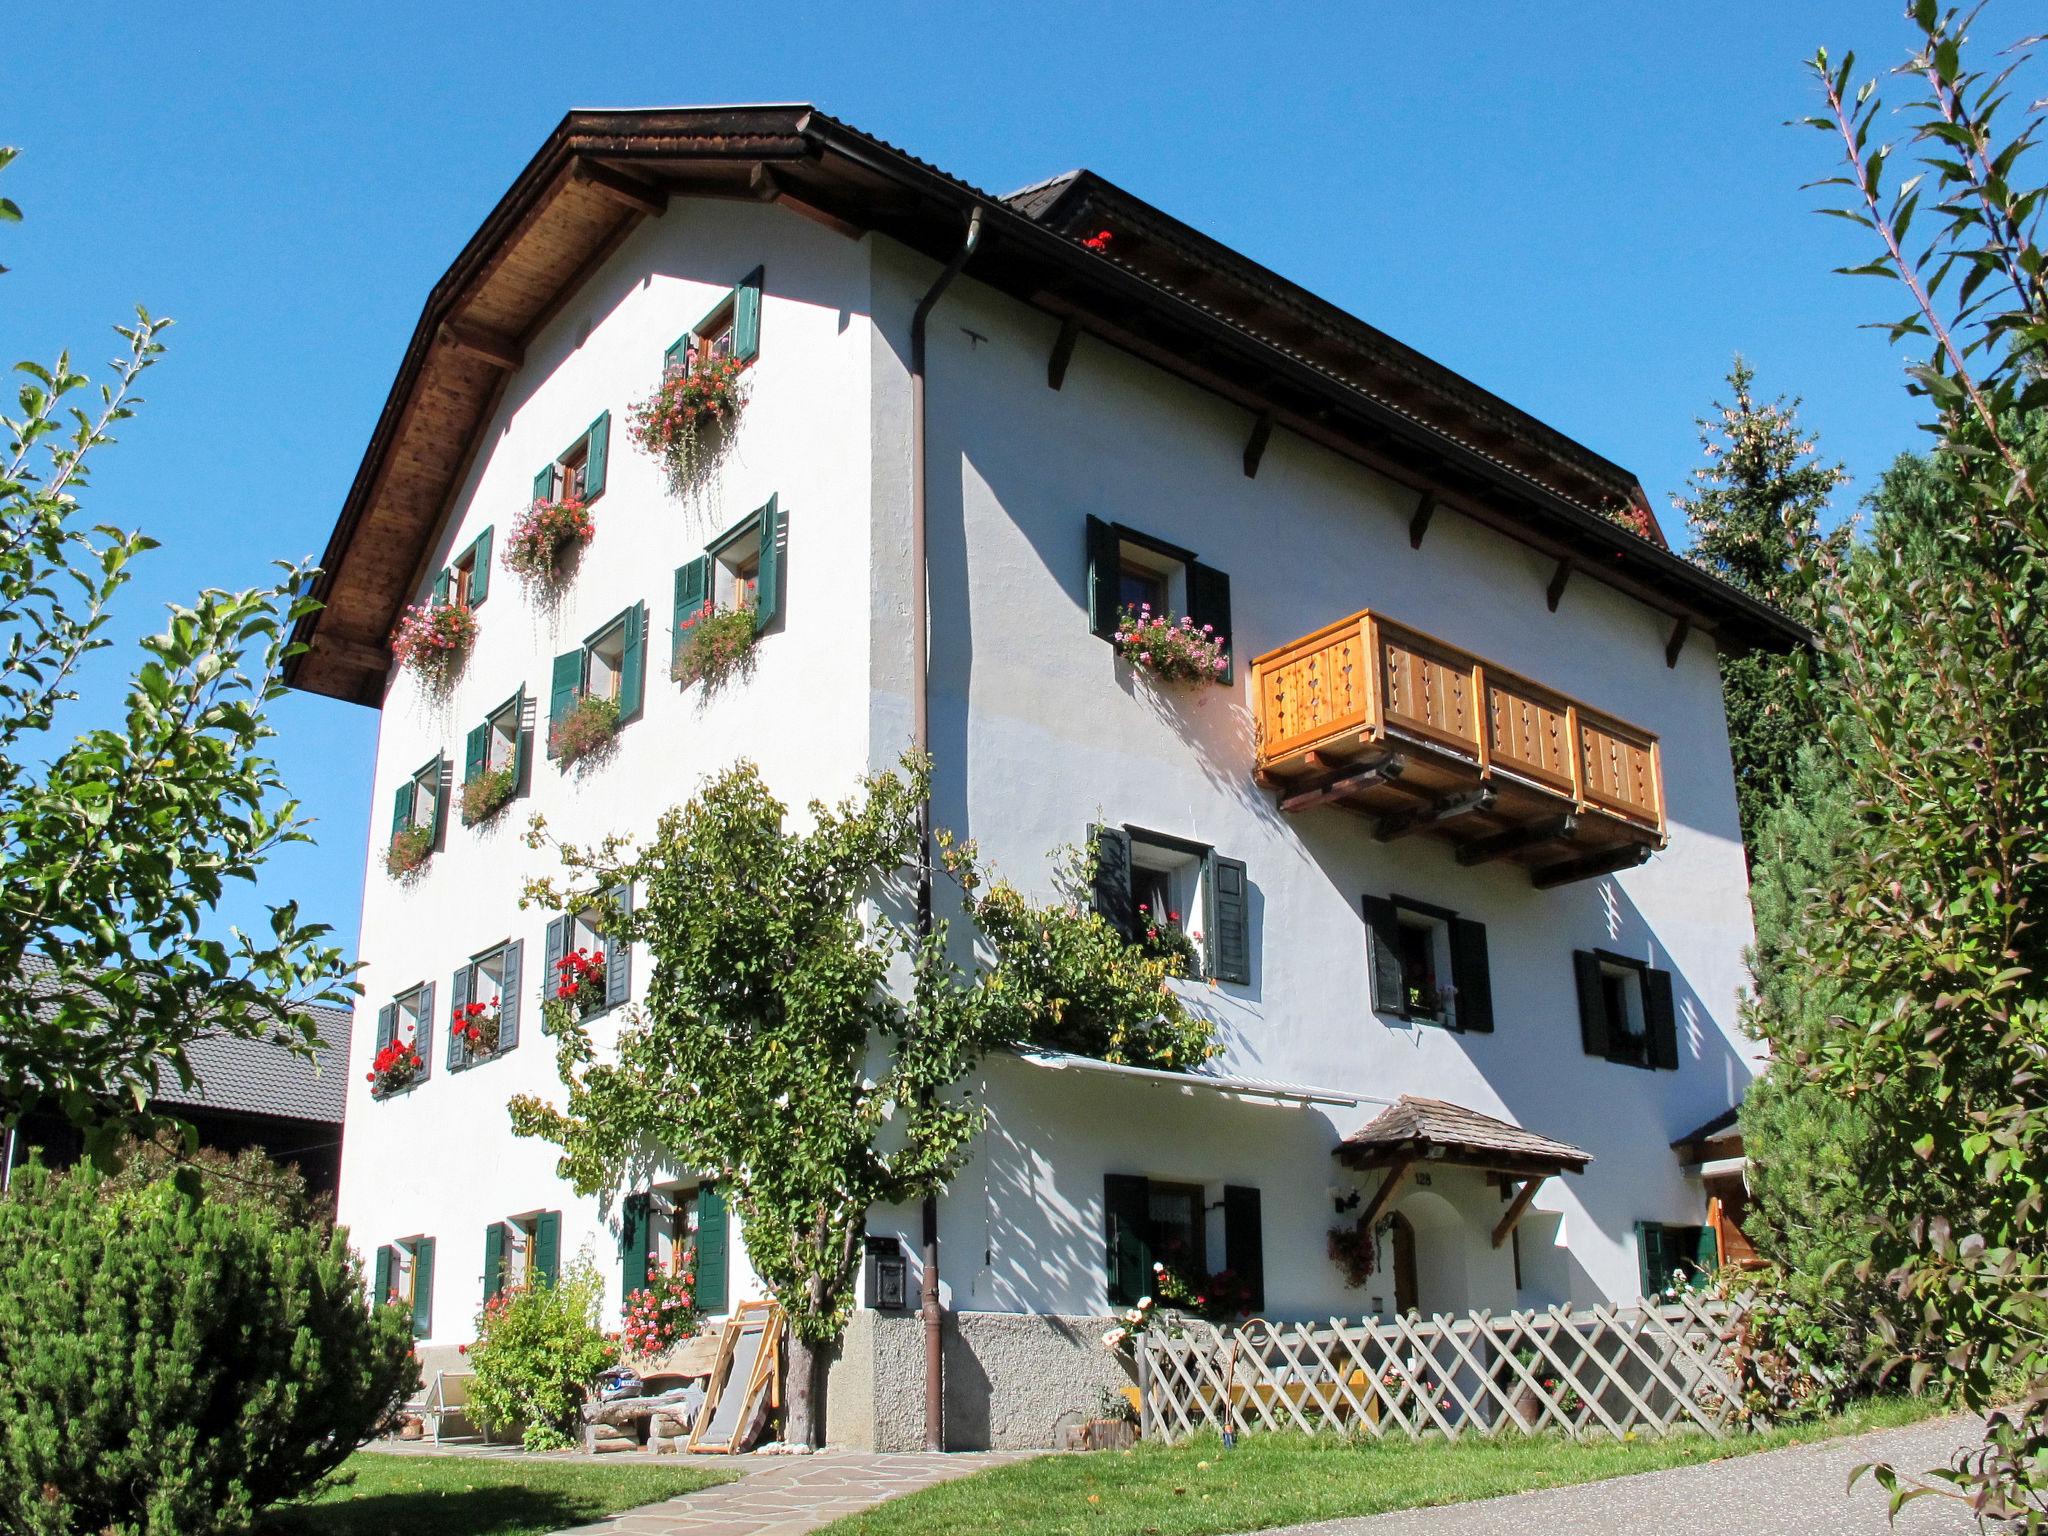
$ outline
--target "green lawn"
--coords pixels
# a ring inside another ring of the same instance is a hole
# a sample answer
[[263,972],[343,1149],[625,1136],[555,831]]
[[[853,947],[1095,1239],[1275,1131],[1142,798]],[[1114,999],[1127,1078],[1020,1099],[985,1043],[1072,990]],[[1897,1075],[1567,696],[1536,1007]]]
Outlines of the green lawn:
[[1572,1443],[1554,1436],[1452,1442],[1364,1441],[1271,1434],[1247,1437],[1227,1453],[1213,1435],[1172,1448],[1144,1445],[1133,1452],[1054,1456],[1005,1465],[914,1493],[827,1526],[819,1536],[945,1536],[964,1531],[997,1531],[1012,1536],[1200,1536],[1477,1499],[1640,1472],[1913,1422],[1944,1411],[1935,1403],[1889,1400],[1862,1406],[1836,1419],[1770,1434],[1715,1442],[1694,1434],[1667,1440]]
[[731,1474],[676,1466],[358,1453],[345,1464],[344,1475],[350,1478],[305,1503],[279,1511],[266,1528],[267,1536],[535,1536],[594,1521],[612,1513],[732,1480]]

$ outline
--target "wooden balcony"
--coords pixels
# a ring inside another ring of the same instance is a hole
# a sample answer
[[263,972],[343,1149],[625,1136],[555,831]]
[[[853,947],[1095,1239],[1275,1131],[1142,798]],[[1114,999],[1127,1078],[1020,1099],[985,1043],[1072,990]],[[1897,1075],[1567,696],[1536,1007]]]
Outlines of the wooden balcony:
[[1425,831],[1452,841],[1462,865],[1509,859],[1527,867],[1539,888],[1635,867],[1665,844],[1663,791],[1657,737],[1368,609],[1327,626],[1252,661],[1252,695],[1258,715],[1258,778],[1290,813],[1330,804],[1368,816],[1382,842]]

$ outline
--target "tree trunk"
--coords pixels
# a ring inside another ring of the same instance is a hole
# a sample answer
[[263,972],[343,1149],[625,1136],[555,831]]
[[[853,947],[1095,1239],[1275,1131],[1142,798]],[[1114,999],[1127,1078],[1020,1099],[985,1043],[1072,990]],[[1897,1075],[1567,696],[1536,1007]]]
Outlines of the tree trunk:
[[792,1328],[787,1336],[787,1378],[785,1388],[785,1419],[782,1437],[785,1443],[813,1447],[820,1446],[822,1425],[818,1414],[817,1383],[822,1354]]

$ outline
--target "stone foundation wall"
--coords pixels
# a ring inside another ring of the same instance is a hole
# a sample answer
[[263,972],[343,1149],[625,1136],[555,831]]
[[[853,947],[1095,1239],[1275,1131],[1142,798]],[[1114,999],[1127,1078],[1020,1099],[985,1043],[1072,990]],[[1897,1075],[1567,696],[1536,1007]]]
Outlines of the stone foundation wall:
[[[1095,1416],[1103,1390],[1119,1388],[1131,1379],[1123,1359],[1102,1348],[1101,1336],[1114,1320],[1106,1317],[967,1312],[946,1316],[945,1355],[947,1449],[1056,1449],[1064,1429]],[[828,1365],[825,1432],[830,1443],[863,1450],[914,1451],[924,1445],[924,1332],[919,1316],[861,1310],[854,1312],[839,1350]]]

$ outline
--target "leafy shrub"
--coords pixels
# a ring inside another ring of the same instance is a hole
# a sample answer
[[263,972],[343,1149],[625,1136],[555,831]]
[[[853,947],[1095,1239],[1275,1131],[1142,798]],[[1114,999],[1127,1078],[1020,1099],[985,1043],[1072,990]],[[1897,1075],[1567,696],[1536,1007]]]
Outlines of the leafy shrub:
[[464,781],[460,794],[461,814],[465,824],[475,825],[487,820],[511,800],[516,784],[516,767],[510,764],[497,770],[486,770]]
[[551,744],[558,760],[566,767],[584,759],[600,754],[611,745],[617,732],[619,712],[616,702],[608,698],[587,694],[579,696],[575,704],[551,730]]
[[0,1205],[0,1529],[40,1536],[204,1536],[245,1530],[265,1507],[306,1492],[390,1421],[399,1401],[419,1383],[408,1315],[364,1307],[362,1271],[342,1232],[292,1222],[268,1199],[193,1198],[171,1181],[109,1183],[88,1166],[60,1176],[31,1163]]
[[208,1146],[187,1152],[180,1132],[166,1127],[149,1139],[131,1138],[115,1150],[115,1169],[104,1174],[100,1188],[103,1199],[123,1198],[167,1179],[180,1178],[189,1187],[211,1199],[264,1205],[292,1224],[332,1224],[332,1197],[311,1195],[302,1172],[291,1163],[274,1161],[253,1146],[232,1154]]
[[671,672],[672,679],[685,685],[702,680],[708,693],[751,671],[758,625],[754,611],[745,605],[716,611],[708,606],[683,630]]
[[508,1289],[485,1303],[479,1317],[477,1340],[466,1348],[473,1373],[468,1396],[478,1419],[493,1430],[521,1425],[528,1450],[562,1449],[575,1443],[572,1437],[587,1390],[601,1372],[618,1360],[618,1346],[599,1325],[604,1284],[587,1252],[570,1265],[558,1280]]

